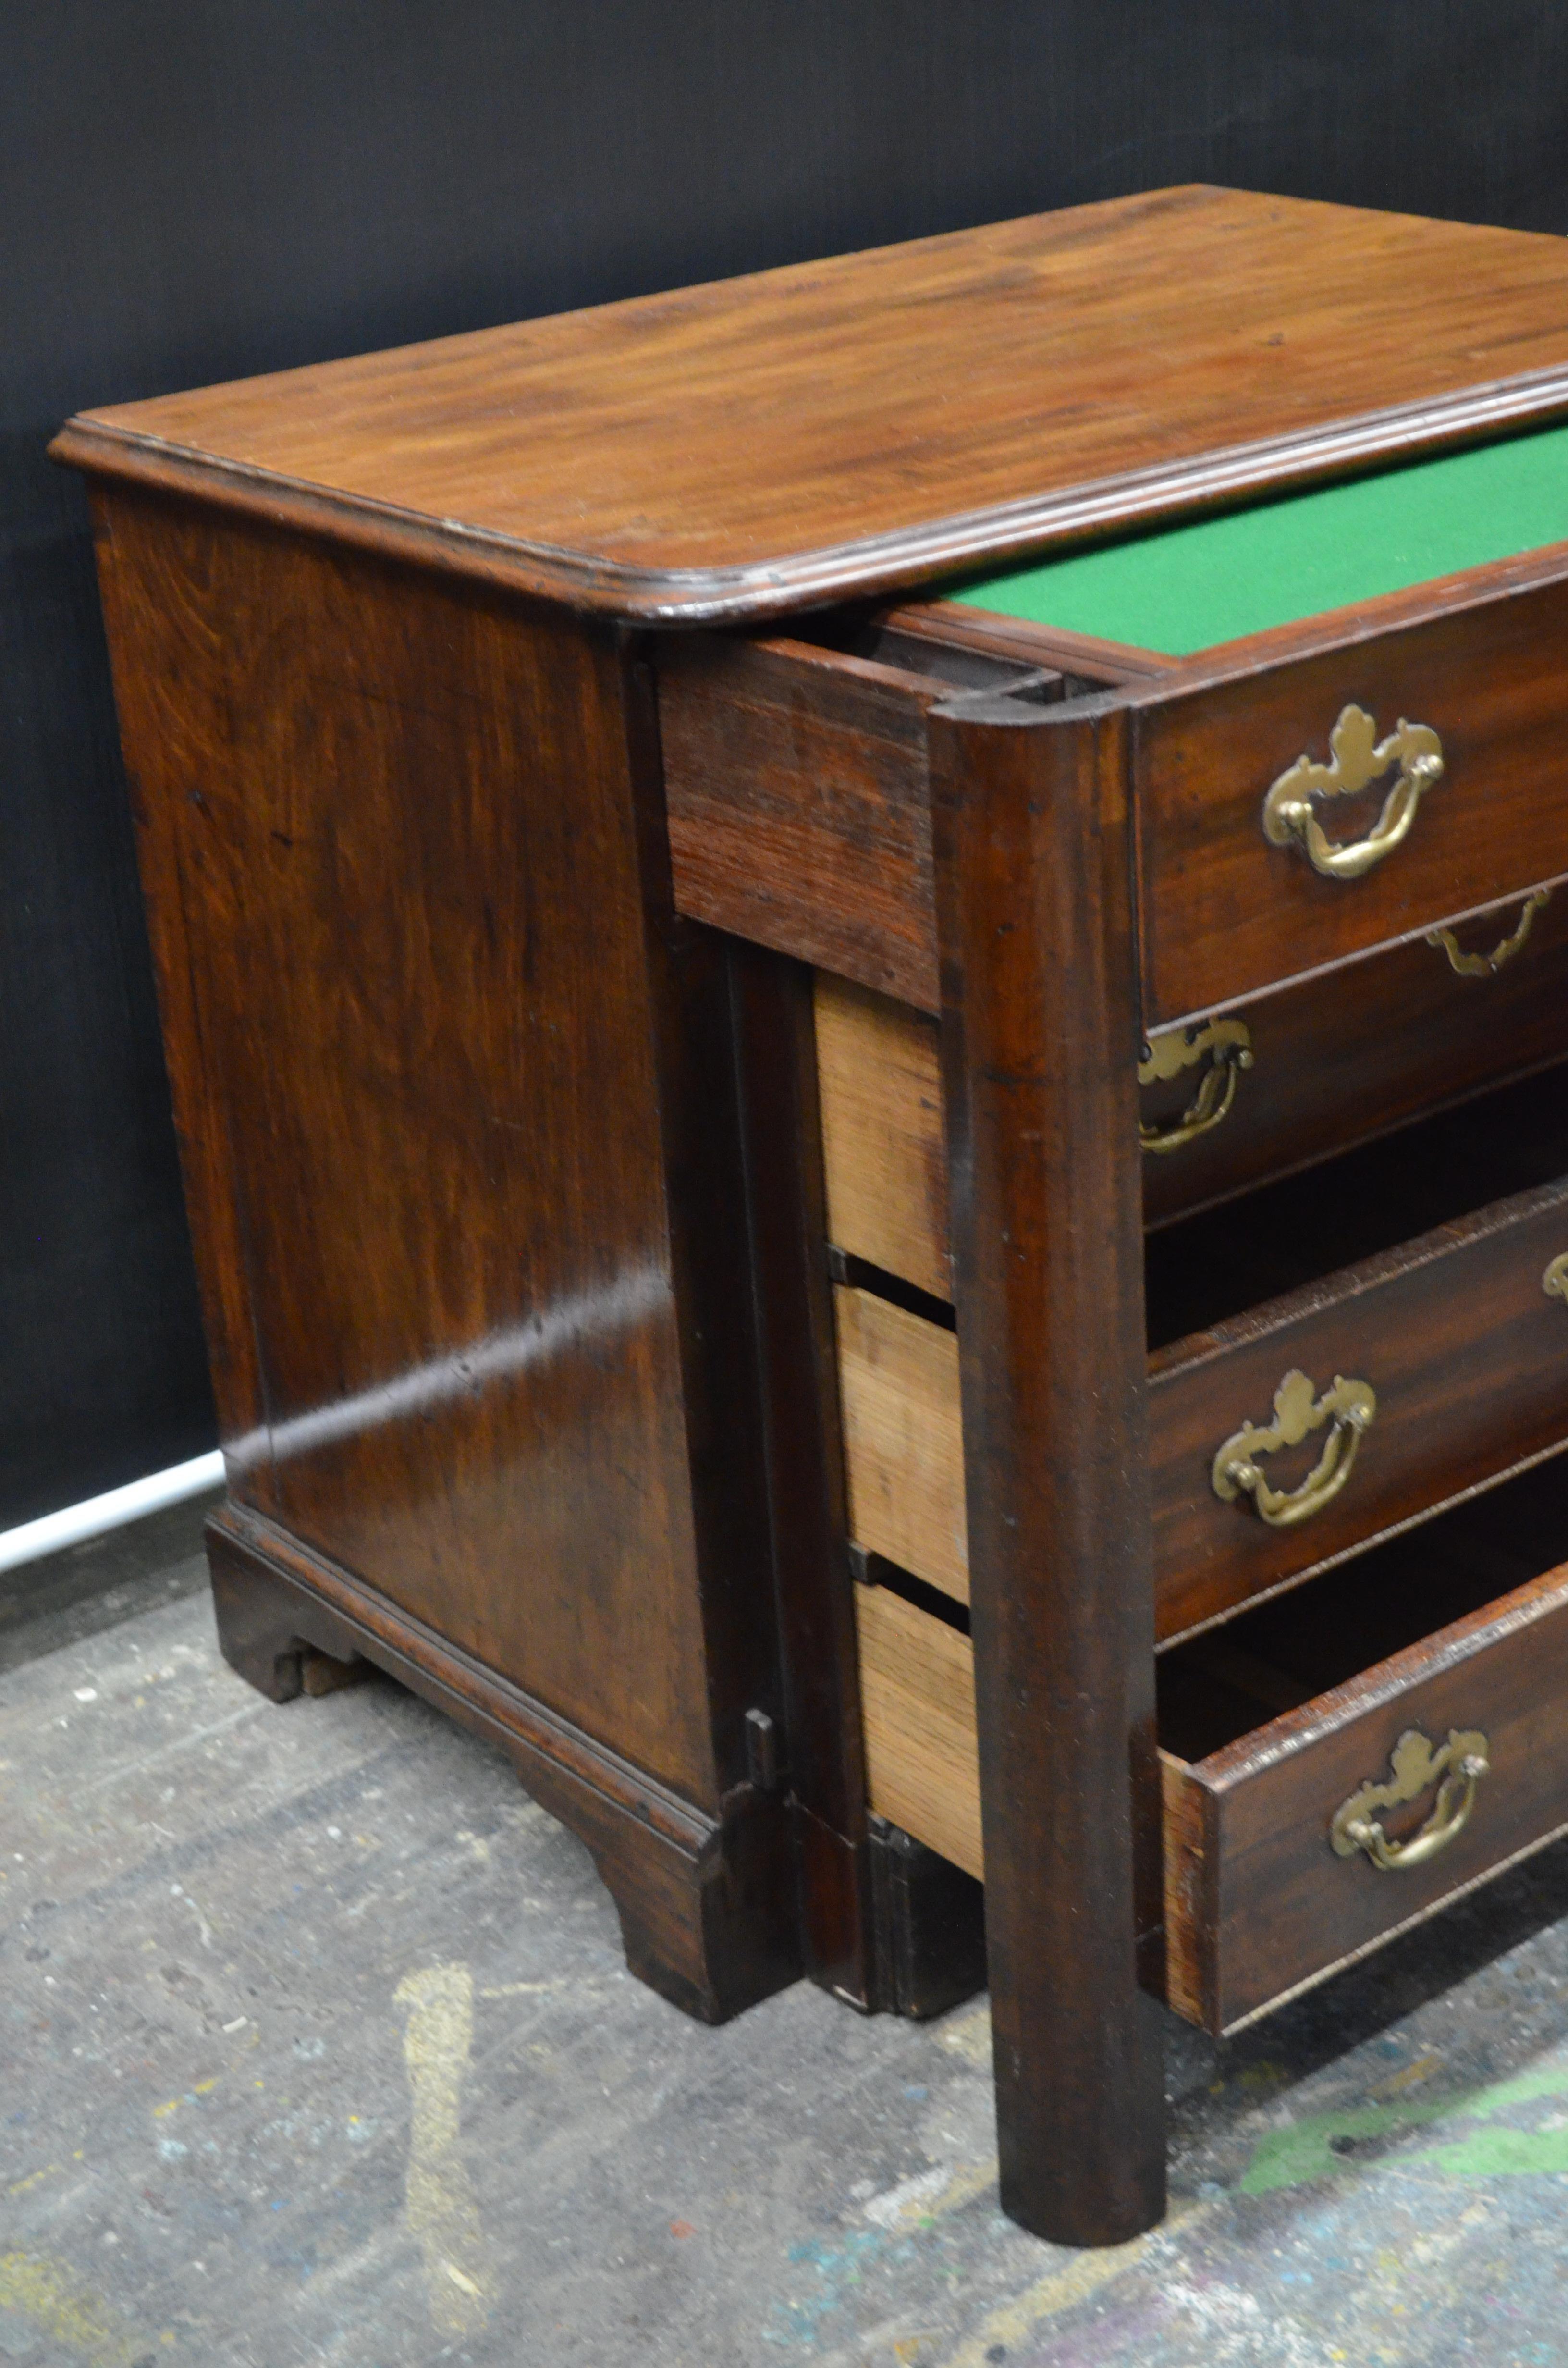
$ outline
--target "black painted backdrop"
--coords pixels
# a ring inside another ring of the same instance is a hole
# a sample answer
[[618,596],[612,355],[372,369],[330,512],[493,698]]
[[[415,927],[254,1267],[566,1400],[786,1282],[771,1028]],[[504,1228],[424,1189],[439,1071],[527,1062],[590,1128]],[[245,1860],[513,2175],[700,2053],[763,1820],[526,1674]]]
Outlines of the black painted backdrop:
[[42,461],[47,437],[71,410],[1165,183],[1201,179],[1558,232],[1568,231],[1568,9],[1543,0],[104,0],[6,8],[0,73],[0,1526],[199,1452],[212,1426],[79,484]]

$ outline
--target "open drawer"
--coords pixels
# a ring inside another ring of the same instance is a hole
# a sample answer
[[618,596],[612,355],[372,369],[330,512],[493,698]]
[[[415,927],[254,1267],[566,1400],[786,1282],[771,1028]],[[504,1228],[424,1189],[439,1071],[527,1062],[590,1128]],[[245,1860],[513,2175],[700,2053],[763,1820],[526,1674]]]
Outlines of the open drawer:
[[[1076,554],[902,609],[824,612],[806,642],[694,635],[661,655],[658,694],[677,906],[929,1011],[939,1008],[925,720],[933,706],[970,690],[1046,703],[1058,731],[1086,735],[1122,773],[1134,823],[1144,1027],[1186,1026],[1289,984],[1486,912],[1568,876],[1568,444],[1552,430]],[[1237,609],[1211,597],[1238,530],[1252,571],[1276,583]],[[1121,592],[1082,608],[1084,570],[1107,572]],[[1456,499],[1472,499],[1480,524],[1455,536]],[[1325,564],[1321,548],[1341,536],[1355,564]],[[1151,580],[1165,596],[1148,625],[1136,623]]]
[[[1150,1335],[1149,1407],[1157,1635],[1168,1642],[1358,1550],[1568,1441],[1568,1073],[1561,1066],[1149,1237],[1145,1258]],[[963,1600],[969,1592],[959,1351],[949,1310],[848,1267],[835,1293],[851,1534],[858,1544]]]
[[[1212,1030],[1158,1034],[1139,1073],[1144,1220],[1154,1226],[1331,1156],[1424,1114],[1568,1056],[1568,891],[1540,891],[1433,943],[1421,938],[1241,1008]],[[839,1248],[941,1298],[950,1297],[949,1175],[937,1021],[922,1011],[821,971],[815,980],[815,1029],[829,1237]]]
[[[1568,1463],[1558,1458],[1506,1486],[1162,1656],[1158,1666],[1165,1849],[1165,1996],[1175,2011],[1218,2034],[1235,2027],[1364,1952],[1568,1827]],[[861,1694],[871,1804],[876,1811],[977,1876],[983,1877],[971,1645],[961,1624],[881,1585],[857,1587]]]

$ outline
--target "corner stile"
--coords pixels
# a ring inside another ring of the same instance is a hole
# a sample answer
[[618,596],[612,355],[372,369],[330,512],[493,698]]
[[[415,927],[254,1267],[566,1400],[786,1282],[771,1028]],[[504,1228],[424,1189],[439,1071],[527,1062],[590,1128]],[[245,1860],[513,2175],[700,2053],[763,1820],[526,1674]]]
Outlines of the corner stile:
[[1128,719],[1114,695],[1047,709],[994,696],[951,701],[929,719],[945,1086],[949,1130],[1003,2205],[1028,2228],[1060,2244],[1122,2242],[1157,2222],[1165,2206],[1164,2087],[1159,2009],[1139,1980],[1160,1941],[1160,1785],[1154,1730],[1153,1564],[1136,1067],[1142,1046],[1134,938]]

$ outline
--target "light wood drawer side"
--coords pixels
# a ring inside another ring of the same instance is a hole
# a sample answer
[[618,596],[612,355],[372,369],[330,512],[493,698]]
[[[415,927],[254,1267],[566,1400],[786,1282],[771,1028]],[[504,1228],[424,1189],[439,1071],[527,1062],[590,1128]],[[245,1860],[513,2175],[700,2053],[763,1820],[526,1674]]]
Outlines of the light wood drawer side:
[[956,1335],[857,1287],[837,1286],[835,1297],[850,1532],[856,1543],[967,1602],[969,1577]]

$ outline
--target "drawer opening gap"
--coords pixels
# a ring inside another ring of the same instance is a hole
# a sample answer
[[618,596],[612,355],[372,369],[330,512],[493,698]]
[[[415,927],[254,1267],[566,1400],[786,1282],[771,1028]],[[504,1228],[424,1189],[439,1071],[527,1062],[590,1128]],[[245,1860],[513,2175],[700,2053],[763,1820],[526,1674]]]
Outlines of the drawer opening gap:
[[1511,1196],[1554,1181],[1568,1173],[1568,1064],[1559,1064],[1213,1208],[1166,1225],[1145,1241],[1145,1279],[1149,1347],[1157,1350]]
[[863,1290],[949,1332],[956,1330],[956,1312],[952,1304],[869,1261],[831,1246],[826,1256],[831,1281],[846,1287]]
[[1320,1576],[1162,1653],[1157,1661],[1158,1728],[1163,1748],[1193,1763],[1449,1625],[1568,1559],[1568,1461],[1562,1454]]
[[858,1583],[881,1588],[967,1638],[971,1633],[970,1606],[879,1554],[852,1544],[850,1550],[852,1572]]

